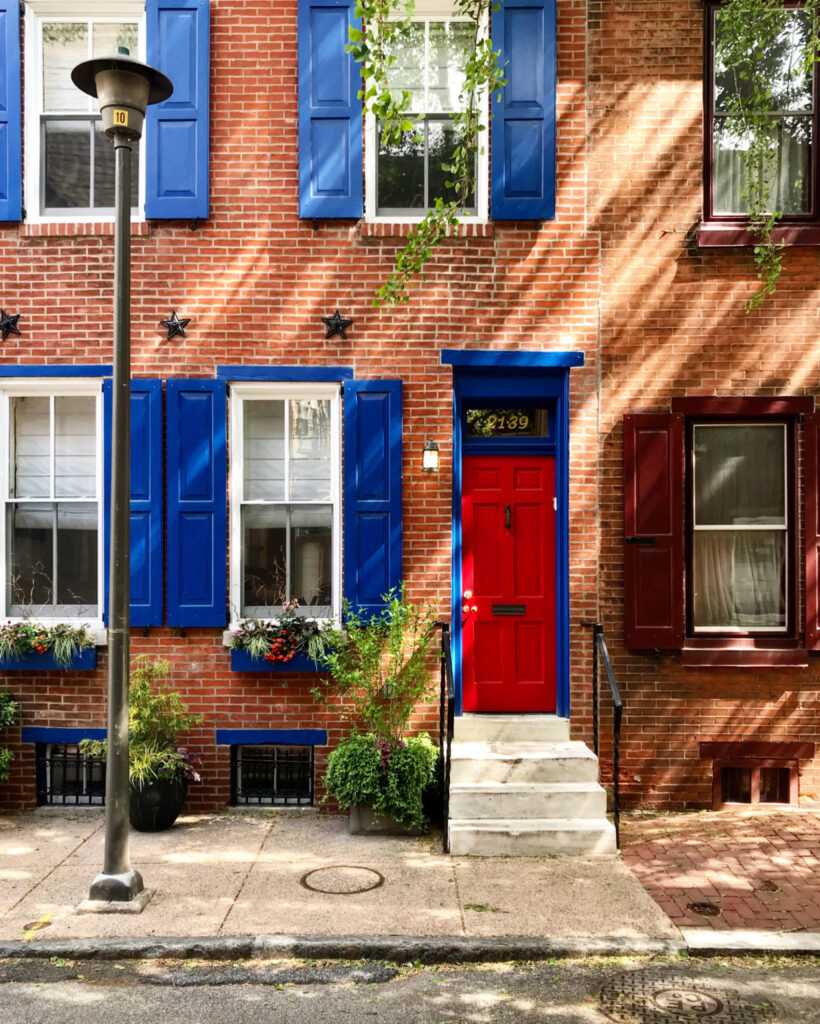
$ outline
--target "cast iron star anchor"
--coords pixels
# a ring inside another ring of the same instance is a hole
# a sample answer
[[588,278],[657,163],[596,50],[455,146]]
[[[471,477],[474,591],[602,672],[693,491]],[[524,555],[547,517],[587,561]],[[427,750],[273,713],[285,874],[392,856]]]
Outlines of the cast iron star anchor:
[[190,321],[190,318],[179,318],[175,310],[173,310],[170,319],[160,321],[161,324],[167,328],[167,340],[171,340],[177,334],[184,338],[186,337],[185,328]]
[[0,309],[0,332],[2,335],[2,340],[6,340],[9,334],[13,333],[19,336],[21,333],[17,325],[22,314],[7,314],[5,310]]
[[338,307],[332,317],[323,317],[321,318],[328,328],[325,335],[326,339],[338,334],[342,339],[346,340],[346,328],[352,325],[353,321],[342,317]]

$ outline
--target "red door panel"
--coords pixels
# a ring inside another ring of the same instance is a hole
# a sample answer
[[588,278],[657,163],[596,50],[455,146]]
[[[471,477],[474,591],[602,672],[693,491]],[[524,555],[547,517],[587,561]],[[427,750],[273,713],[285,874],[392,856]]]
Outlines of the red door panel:
[[550,456],[465,456],[463,463],[462,517],[463,647],[463,707],[466,712],[548,712],[556,710],[555,537],[555,460]]

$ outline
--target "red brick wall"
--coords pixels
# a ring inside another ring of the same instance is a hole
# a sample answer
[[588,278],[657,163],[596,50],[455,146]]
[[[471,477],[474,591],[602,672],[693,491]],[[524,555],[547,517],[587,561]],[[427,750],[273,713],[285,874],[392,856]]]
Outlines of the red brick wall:
[[[601,253],[600,587],[601,613],[627,708],[624,722],[623,783],[628,800],[650,806],[699,806],[711,803],[711,764],[698,759],[698,741],[724,739],[820,741],[820,665],[811,655],[809,669],[683,669],[679,655],[629,652],[623,648],[623,563],[622,418],[626,412],[668,410],[671,397],[687,395],[815,395],[820,381],[817,307],[820,275],[817,250],[795,249],[787,253],[781,283],[759,312],[746,316],[743,306],[756,287],[750,250],[699,249],[692,238],[701,209],[703,21],[702,0],[637,0],[628,4],[589,0],[590,227],[600,231]],[[801,797],[820,798],[820,761],[802,763]]]
[[[322,221],[317,230],[297,217],[296,1],[212,0],[211,217],[192,231],[185,222],[154,222],[132,245],[132,343],[135,376],[213,376],[217,364],[352,365],[357,377],[401,377],[405,383],[404,564],[410,596],[431,601],[441,615],[450,611],[452,372],[439,364],[441,348],[583,350],[587,365],[571,373],[571,543],[573,728],[581,735],[589,734],[589,644],[577,622],[596,616],[599,238],[586,213],[585,5],[579,0],[559,0],[557,218],[548,224],[495,224],[486,236],[445,243],[407,306],[380,316],[370,302],[401,242],[396,237],[363,237],[356,223]],[[4,343],[2,362],[110,362],[113,268],[112,238],[90,233],[65,236],[4,224],[0,228],[0,297],[5,310],[21,314],[21,335]],[[132,651],[166,655],[175,665],[175,681],[192,709],[206,717],[190,744],[204,752],[203,784],[193,789],[188,806],[206,810],[228,802],[228,750],[214,748],[214,729],[228,727],[312,727],[329,723],[333,742],[341,729],[310,697],[310,677],[231,674],[219,630],[153,631],[147,639],[134,635]],[[14,674],[3,680],[22,701],[25,725],[104,725],[105,657],[95,673],[31,678]],[[0,799],[10,806],[31,806],[35,800],[31,749],[12,743],[18,757]],[[346,340],[325,338],[321,318],[337,307],[355,323]],[[440,441],[443,467],[437,475],[421,474],[421,446],[429,436]],[[167,342],[159,322],[173,310],[191,319],[187,338]],[[438,711],[427,707],[418,723],[434,731]]]

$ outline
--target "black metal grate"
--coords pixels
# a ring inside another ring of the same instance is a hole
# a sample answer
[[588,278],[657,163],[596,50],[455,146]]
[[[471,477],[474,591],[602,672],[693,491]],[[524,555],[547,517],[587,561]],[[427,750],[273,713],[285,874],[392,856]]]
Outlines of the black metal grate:
[[307,806],[313,804],[314,748],[310,746],[251,745],[231,747],[231,804],[240,805],[258,804]]
[[88,805],[103,806],[105,802],[105,759],[83,756],[76,744],[36,744],[37,805]]

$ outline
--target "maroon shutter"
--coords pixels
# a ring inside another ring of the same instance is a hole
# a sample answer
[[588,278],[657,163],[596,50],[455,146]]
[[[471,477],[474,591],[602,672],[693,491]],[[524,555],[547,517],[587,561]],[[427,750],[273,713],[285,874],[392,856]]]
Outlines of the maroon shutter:
[[683,421],[682,414],[643,414],[624,416],[625,555],[625,640],[628,648],[682,649],[684,633]]
[[805,553],[805,643],[808,650],[820,650],[820,588],[818,548],[820,544],[820,498],[818,491],[820,476],[818,461],[820,457],[820,413],[808,413],[804,420]]

